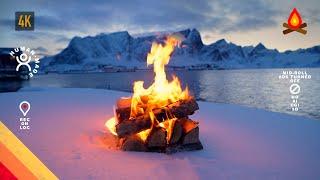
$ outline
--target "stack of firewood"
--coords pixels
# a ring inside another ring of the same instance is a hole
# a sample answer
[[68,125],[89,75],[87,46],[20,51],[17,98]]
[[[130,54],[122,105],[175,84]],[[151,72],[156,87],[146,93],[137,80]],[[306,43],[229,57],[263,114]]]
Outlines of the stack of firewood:
[[[175,102],[163,107],[152,110],[157,123],[155,123],[150,116],[151,115],[146,113],[134,117],[130,117],[131,109],[131,99],[126,99],[122,98],[118,100],[116,110],[117,122],[115,129],[119,141],[118,146],[125,151],[136,151],[157,152],[174,153],[172,152],[196,150],[204,149],[199,139],[199,123],[188,118],[188,116],[194,114],[195,111],[199,109],[198,105],[194,98],[190,97],[189,99]],[[140,136],[137,133],[150,129],[150,131],[146,139],[142,140]],[[159,125],[160,122],[162,126]]]

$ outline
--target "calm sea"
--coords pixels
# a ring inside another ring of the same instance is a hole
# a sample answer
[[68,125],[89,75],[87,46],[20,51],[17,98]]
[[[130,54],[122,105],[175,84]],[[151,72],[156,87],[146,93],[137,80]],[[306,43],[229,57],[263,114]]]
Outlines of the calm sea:
[[[308,69],[265,69],[243,70],[214,70],[192,71],[184,71],[168,72],[168,79],[173,75],[178,76],[184,86],[188,86],[190,90],[198,100],[209,101],[218,103],[237,104],[252,107],[260,108],[272,111],[281,112],[309,117],[320,120],[320,69],[316,68]],[[121,72],[119,73],[101,73],[79,74],[57,74],[37,75],[30,80],[21,83],[13,82],[6,82],[1,84],[2,89],[5,88],[18,89],[21,87],[61,87],[84,88],[97,88],[118,90],[131,92],[132,88],[133,82],[137,80],[145,80],[145,87],[151,83],[153,79],[153,72]],[[311,75],[311,79],[303,79],[299,81],[300,91],[298,95],[299,111],[292,111],[291,102],[292,104],[292,97],[289,89],[291,84],[288,79],[279,79],[279,75],[284,71],[298,71],[306,72]]]

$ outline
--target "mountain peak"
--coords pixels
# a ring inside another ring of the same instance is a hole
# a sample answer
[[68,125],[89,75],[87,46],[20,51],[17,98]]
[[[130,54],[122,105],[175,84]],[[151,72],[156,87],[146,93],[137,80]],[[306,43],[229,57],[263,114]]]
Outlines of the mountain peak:
[[101,38],[106,38],[104,37],[108,38],[109,37],[116,38],[120,37],[119,38],[123,37],[127,38],[132,36],[127,32],[129,31],[118,31],[120,32],[106,33],[102,33],[96,36],[96,37]]
[[201,37],[200,32],[196,29],[194,28],[190,30],[188,37],[196,37],[201,39]]
[[107,35],[113,36],[117,36],[122,35],[129,36],[131,35],[127,32],[129,31],[121,31],[117,32],[110,33]]
[[259,43],[255,48],[256,50],[260,50],[267,49],[262,43]]
[[181,34],[186,38],[187,38],[191,31],[190,29],[185,29],[177,32]]
[[268,53],[268,55],[272,54],[279,53],[278,50],[274,49],[268,49],[261,43],[258,44],[258,45],[254,47],[250,53],[247,55],[252,56],[266,56]]
[[75,42],[81,40],[79,39],[83,39],[79,36],[77,36],[73,37],[70,41],[69,44],[73,44]]
[[197,48],[201,48],[203,45],[203,44],[200,33],[197,29],[192,29],[186,38],[186,41],[192,44],[195,44]]
[[221,39],[217,41],[216,42],[215,44],[223,45],[228,44],[226,40],[225,39]]

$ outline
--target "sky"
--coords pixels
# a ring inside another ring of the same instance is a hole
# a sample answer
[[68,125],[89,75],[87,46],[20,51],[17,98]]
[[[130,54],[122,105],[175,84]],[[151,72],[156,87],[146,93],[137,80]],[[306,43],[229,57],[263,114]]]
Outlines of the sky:
[[[86,36],[93,36],[102,33],[109,33],[119,31],[128,31],[131,35],[163,31],[176,31],[194,27],[200,31],[202,39],[205,44],[210,44],[220,39],[225,39],[230,42],[243,46],[256,45],[260,42],[264,44],[267,48],[276,49],[280,51],[293,50],[320,45],[320,0],[237,0],[125,0],[93,0],[89,1],[81,0],[56,0],[52,1],[40,0],[1,0],[0,5],[0,47],[12,47],[27,46],[36,50],[39,55],[52,55],[57,53],[66,47],[71,39],[75,36],[85,37]],[[304,22],[308,24],[306,36],[298,33],[291,33],[287,35],[282,35],[282,24],[287,21],[291,11],[295,6],[300,13]],[[14,19],[16,11],[35,11],[35,31],[14,31]]]

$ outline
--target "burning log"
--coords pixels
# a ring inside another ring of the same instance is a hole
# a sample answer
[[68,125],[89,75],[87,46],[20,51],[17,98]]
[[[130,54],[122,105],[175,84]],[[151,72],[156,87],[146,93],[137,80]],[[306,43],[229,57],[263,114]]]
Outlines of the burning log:
[[123,120],[128,120],[130,117],[131,108],[130,107],[128,108],[122,108],[116,109],[116,114],[117,118],[119,121],[120,122],[125,121]]
[[199,131],[198,122],[196,122],[186,118],[185,118],[181,120],[182,122],[183,131],[182,144],[192,144],[200,142],[199,137]]
[[[142,117],[141,119],[127,120],[120,123],[115,127],[118,128],[117,133],[121,132],[122,136],[117,135],[120,139],[120,145],[121,149],[125,151],[164,152],[169,154],[182,151],[200,150],[204,148],[203,147],[199,139],[199,123],[188,118],[184,117],[185,118],[167,120],[161,123],[156,126],[150,127],[153,125],[150,121],[145,121]],[[140,125],[147,127],[141,129],[146,129],[146,133],[145,138],[141,139],[141,134],[142,130],[138,130]],[[136,132],[132,135],[128,135],[132,132]],[[148,122],[150,124],[145,125]]]
[[[161,108],[153,109],[153,113],[158,121],[163,121],[163,119],[168,119],[168,117],[167,116],[179,118],[185,117],[189,115],[192,115],[195,111],[199,109],[199,107],[195,99],[193,98],[188,98],[190,99],[182,100],[178,101]],[[130,118],[131,107],[122,105],[121,106],[117,106],[116,113],[117,117],[120,122],[127,120]],[[117,103],[118,104],[124,103],[120,101],[129,101],[127,100],[120,99]],[[137,117],[133,117],[133,119],[138,118],[139,116]]]
[[197,103],[194,98],[190,98],[186,100],[181,100],[177,102],[170,104],[167,106],[162,108],[156,109],[153,111],[157,119],[157,120],[161,121],[164,119],[168,119],[167,115],[170,118],[181,118],[186,117],[189,115],[195,114],[194,113],[195,111],[199,109],[199,107]]
[[196,127],[194,128],[185,134],[182,140],[182,144],[189,144],[198,143],[199,141],[199,127]]
[[169,144],[171,145],[173,144],[177,144],[180,139],[182,135],[182,126],[181,121],[177,120],[175,120],[174,123],[172,130],[171,136],[169,140]]
[[[168,144],[170,145],[166,147],[165,152],[165,153],[170,154],[183,151],[188,151],[199,150],[203,149],[203,147],[199,139],[199,130],[198,123],[194,121],[187,118],[182,118],[184,119],[179,119],[177,124],[180,124],[182,133],[181,132],[181,137],[178,142],[179,143],[173,144]],[[179,126],[175,126],[175,128],[177,127]]]
[[131,97],[123,97],[118,100],[116,106],[117,104],[117,108],[130,108],[131,106]]
[[165,129],[160,127],[157,127],[152,129],[147,139],[146,143],[149,148],[158,147],[165,147],[167,143],[166,136],[167,138],[167,133]]
[[[164,122],[166,127],[167,128],[159,127],[153,127],[143,141],[140,136],[136,134],[124,137],[125,138],[120,138],[119,143],[120,148],[125,151],[158,152],[164,152],[168,154],[183,151],[201,150],[203,147],[199,139],[199,130],[198,123],[190,119],[186,118],[175,120],[168,120]],[[169,121],[172,121],[173,123],[171,134],[167,132]]]
[[115,127],[116,132],[117,134],[120,138],[134,134],[147,129],[151,128],[152,123],[150,119],[149,115],[142,115],[144,116],[139,116],[139,117],[126,120],[119,122]]
[[117,119],[121,121],[121,120],[128,119],[130,118],[131,106],[131,98],[120,98],[117,102],[117,106],[116,111]]
[[[116,132],[120,138],[129,135],[131,135],[146,129],[150,128],[151,124],[151,119],[149,115],[143,115],[136,117],[131,117],[130,119],[130,107],[122,107],[124,108],[120,108],[116,109],[116,114],[119,121],[117,125],[116,126]],[[161,122],[165,119],[168,119],[168,115],[171,118],[175,117],[178,118],[187,117],[185,116],[191,115],[197,110],[199,109],[198,105],[194,98],[190,98],[186,100],[181,100],[177,102],[171,104],[162,108],[154,109],[153,112],[157,120]],[[119,105],[119,100],[118,103]]]
[[120,146],[122,150],[127,151],[138,151],[143,152],[147,151],[147,149],[143,141],[139,136],[135,135],[131,136],[128,136],[130,137],[120,139]]

